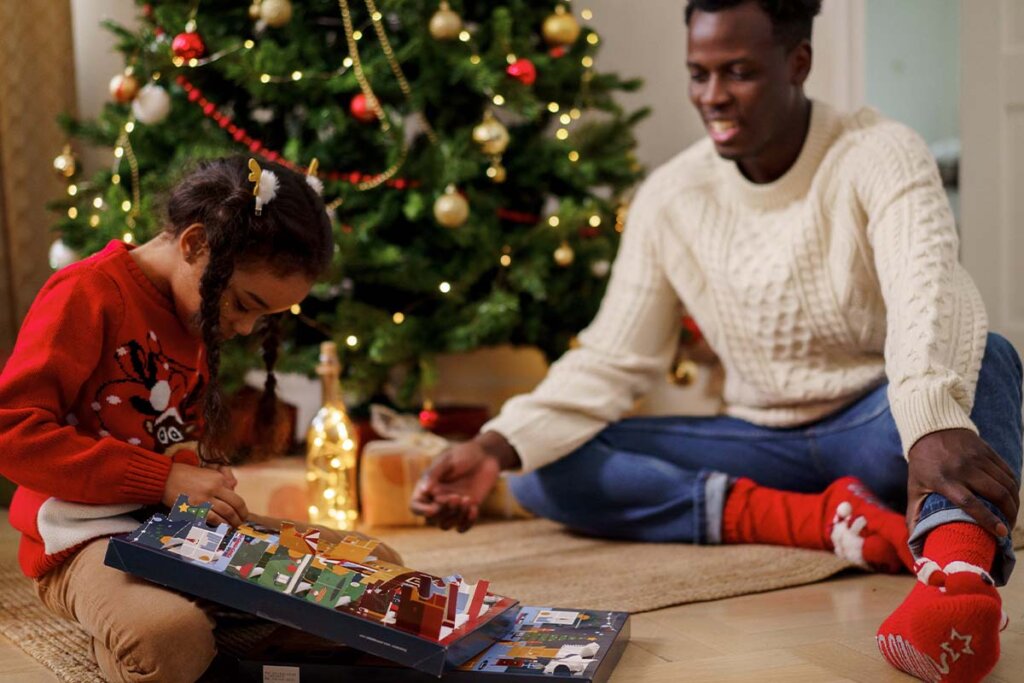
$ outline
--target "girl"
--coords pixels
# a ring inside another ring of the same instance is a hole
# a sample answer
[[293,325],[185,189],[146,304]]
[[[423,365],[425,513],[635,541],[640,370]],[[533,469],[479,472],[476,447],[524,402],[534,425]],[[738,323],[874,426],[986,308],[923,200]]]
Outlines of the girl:
[[0,473],[19,484],[10,512],[11,524],[22,532],[18,558],[24,572],[35,580],[40,599],[52,611],[79,622],[92,636],[93,653],[108,680],[191,681],[201,676],[215,656],[212,618],[192,600],[103,565],[108,535],[136,528],[139,508],[155,504],[170,505],[180,493],[188,494],[192,503],[211,501],[210,522],[238,525],[251,516],[236,492],[223,447],[217,440],[226,417],[217,379],[222,340],[251,333],[261,319],[269,321],[263,347],[268,374],[263,407],[274,406],[275,316],[303,299],[334,254],[331,230],[316,178],[302,176],[275,165],[264,171],[252,160],[233,158],[204,162],[171,191],[163,234],[136,248],[115,240],[100,252],[55,274],[44,286],[25,319],[14,350],[0,379]]

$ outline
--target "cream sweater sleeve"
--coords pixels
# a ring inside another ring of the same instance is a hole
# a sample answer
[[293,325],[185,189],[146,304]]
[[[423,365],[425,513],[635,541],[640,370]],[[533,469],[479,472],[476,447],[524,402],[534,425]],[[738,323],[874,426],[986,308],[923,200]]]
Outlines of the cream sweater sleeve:
[[550,369],[544,381],[530,393],[509,400],[497,417],[485,425],[481,431],[496,431],[505,437],[517,451],[526,472],[556,461],[593,437],[608,423],[618,420],[668,367],[678,342],[681,304],[665,275],[658,254],[658,234],[661,228],[661,197],[653,189],[653,176],[635,196],[604,299],[594,320],[579,336],[580,346],[564,354]]
[[958,239],[952,213],[931,154],[921,137],[901,124],[888,122],[873,127],[860,141],[858,188],[868,216],[867,230],[886,308],[886,339],[884,351],[890,404],[906,455],[917,440],[931,432],[953,428],[977,429],[969,417],[987,336],[987,318],[979,291],[958,260]]

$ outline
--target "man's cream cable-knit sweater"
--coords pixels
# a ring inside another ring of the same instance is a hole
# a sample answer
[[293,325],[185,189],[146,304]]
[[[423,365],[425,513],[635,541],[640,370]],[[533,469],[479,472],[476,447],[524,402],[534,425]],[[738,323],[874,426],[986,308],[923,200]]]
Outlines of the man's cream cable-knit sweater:
[[609,423],[620,419],[668,368],[677,342],[681,310],[692,314],[727,371],[724,393],[727,414],[765,426],[788,427],[815,421],[845,406],[888,378],[890,402],[905,454],[920,436],[942,429],[965,428],[977,431],[969,416],[986,339],[987,319],[978,290],[958,260],[958,240],[951,212],[931,153],[915,132],[868,109],[846,116],[814,101],[808,137],[794,166],[774,183],[759,185],[748,182],[734,163],[719,158],[706,138],[656,170],[637,192],[601,310],[579,337],[581,345],[553,364],[547,377],[532,393],[512,399],[484,429],[502,433],[517,450],[526,471],[551,463],[587,441]]

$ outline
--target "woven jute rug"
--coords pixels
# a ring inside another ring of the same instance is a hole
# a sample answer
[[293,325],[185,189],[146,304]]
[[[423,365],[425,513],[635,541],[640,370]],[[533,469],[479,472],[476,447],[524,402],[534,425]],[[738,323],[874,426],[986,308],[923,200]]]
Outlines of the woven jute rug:
[[[649,544],[614,542],[578,536],[545,519],[483,524],[462,535],[430,529],[381,529],[376,534],[400,551],[406,564],[434,574],[460,573],[470,579],[489,578],[492,590],[527,604],[643,612],[679,604],[716,599],[818,582],[851,566],[828,553],[768,546],[699,547],[687,544]],[[24,578],[11,560],[0,563],[0,633],[68,683],[99,683],[104,680],[90,657],[88,636],[75,624],[49,613],[37,599],[30,581]],[[236,651],[266,635],[266,627],[242,623],[219,634],[221,648]],[[1024,546],[1024,533],[1015,529],[1016,547]]]

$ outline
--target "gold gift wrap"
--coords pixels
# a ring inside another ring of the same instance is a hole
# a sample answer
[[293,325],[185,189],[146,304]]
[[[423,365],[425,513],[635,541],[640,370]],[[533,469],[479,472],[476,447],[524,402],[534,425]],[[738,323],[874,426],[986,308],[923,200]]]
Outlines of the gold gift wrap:
[[419,526],[425,523],[424,518],[414,514],[409,506],[414,486],[429,466],[435,454],[407,441],[379,440],[366,443],[362,454],[360,482],[363,522],[370,527],[387,526]]

